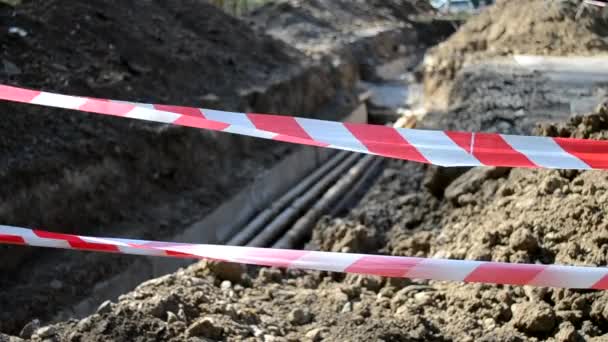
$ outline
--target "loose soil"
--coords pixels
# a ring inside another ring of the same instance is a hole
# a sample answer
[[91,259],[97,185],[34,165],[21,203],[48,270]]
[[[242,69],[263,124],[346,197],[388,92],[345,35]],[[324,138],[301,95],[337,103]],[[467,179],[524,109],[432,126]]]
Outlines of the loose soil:
[[[45,339],[67,341],[143,340],[316,341],[324,340],[445,341],[605,341],[608,337],[608,296],[605,292],[393,279],[314,272],[245,269],[242,265],[201,262],[175,274],[147,282],[114,303],[104,303],[95,315],[36,330],[33,341]],[[334,251],[535,263],[556,263],[595,266],[605,266],[608,262],[608,224],[602,215],[608,202],[608,179],[602,171],[570,172],[539,170],[480,168],[472,169],[446,187],[442,196],[435,197],[422,185],[426,171],[423,165],[392,161],[372,189],[350,214],[342,218],[328,218],[319,224],[309,246]],[[608,108],[607,104],[593,114],[576,117],[564,124],[542,126],[538,132],[549,135],[600,138],[608,138]]]
[[[102,305],[97,313],[82,320],[73,320],[37,330],[32,340],[50,339],[72,341],[138,340],[319,341],[323,340],[444,341],[604,341],[608,339],[608,296],[605,292],[380,278],[319,272],[283,271],[203,262],[169,276],[145,283],[116,302]],[[439,169],[415,163],[388,161],[383,173],[362,200],[345,217],[326,217],[316,227],[307,248],[333,251],[532,263],[607,266],[608,246],[607,223],[602,213],[608,209],[608,179],[602,171],[560,171],[494,168],[456,169]],[[521,101],[521,84],[502,78],[505,74],[494,74],[494,78],[476,78],[487,86],[479,87],[479,96],[462,98],[461,108],[482,109],[478,116],[492,116],[509,108],[520,108],[527,112],[544,105],[547,98],[537,97],[530,101]],[[575,117],[560,124],[543,124],[535,129],[537,134],[605,139],[608,135],[608,104],[591,114]],[[513,128],[523,131],[534,130],[528,121],[514,121]],[[471,124],[491,127],[492,120],[480,120]],[[36,329],[26,329],[24,337]]]
[[[201,218],[287,152],[288,146],[194,130],[31,106],[2,103],[4,118],[0,123],[0,183],[0,217],[3,224],[42,227],[68,232],[155,237],[169,236]],[[247,25],[200,1],[147,2],[130,4],[118,2],[29,1],[15,8],[1,7],[0,37],[3,83],[80,95],[148,102],[170,103],[214,107],[221,102],[227,110],[250,106],[242,91],[283,81],[303,73],[308,63],[295,49],[251,29]],[[131,261],[123,257],[75,256],[56,251],[2,247],[2,271],[11,270],[11,276],[1,278],[0,308],[20,308],[0,311],[0,331],[17,331],[29,319],[53,313],[66,298],[76,299],[85,295],[95,283],[118,271]],[[310,99],[311,105],[317,106],[328,97],[324,94]],[[25,36],[9,34],[11,26],[25,30]],[[54,281],[53,289],[46,286]]]
[[364,80],[378,80],[375,66],[402,57],[408,58],[411,65],[417,65],[425,50],[450,35],[455,30],[447,23],[439,23],[432,20],[426,22],[414,21],[414,17],[424,15],[432,17],[434,10],[426,1],[397,0],[381,1],[316,0],[311,1],[289,0],[271,2],[253,11],[247,18],[270,35],[293,46],[301,52],[318,60],[325,58],[325,62],[339,66],[338,69],[343,71],[349,67],[356,67]]
[[428,104],[441,108],[445,108],[453,82],[458,73],[464,66],[490,58],[518,54],[551,55],[590,55],[608,52],[608,18],[599,7],[589,7],[579,18],[575,18],[580,1],[569,0],[563,1],[528,0],[503,0],[488,8],[478,15],[471,18],[450,38],[433,49],[427,54],[423,68],[425,93]]
[[[189,341],[229,340],[233,341],[368,340],[399,341],[608,341],[608,296],[605,292],[393,279],[315,272],[291,271],[202,262],[170,275],[149,281],[114,302],[103,303],[94,315],[43,327],[35,320],[24,326],[20,334],[35,341],[146,341],[150,340]],[[443,169],[399,161],[388,161],[385,170],[362,200],[345,217],[326,217],[316,227],[307,248],[335,251],[499,261],[607,266],[608,229],[603,213],[608,202],[608,179],[602,171],[561,171],[491,168],[461,169]],[[593,113],[567,120],[550,109],[562,105],[558,92],[540,76],[519,71],[475,70],[457,76],[452,108],[460,114],[454,128],[512,132],[531,132],[537,121],[561,119],[562,124],[544,124],[534,129],[537,134],[602,139],[608,138],[608,105],[601,106]],[[426,125],[431,128],[448,123],[443,113],[432,113]],[[43,304],[51,298],[50,292],[38,299],[24,298],[23,303]],[[3,307],[23,305],[12,301]],[[6,316],[21,314],[10,310]],[[10,338],[0,334],[0,341]]]
[[[358,77],[356,68],[347,67],[336,76],[336,66],[309,58],[299,50],[275,39],[245,22],[227,15],[203,1],[185,0],[128,3],[124,2],[89,1],[85,3],[54,0],[50,1],[28,1],[16,8],[0,5],[0,82],[21,86],[80,95],[135,101],[169,103],[232,110],[287,113],[302,116],[309,116],[338,95],[348,99]],[[171,236],[199,220],[292,150],[293,146],[228,135],[31,106],[2,103],[6,118],[0,122],[0,183],[0,217],[3,224],[40,227],[66,232],[160,239]],[[0,279],[0,331],[16,333],[32,318],[47,319],[87,296],[98,283],[125,269],[134,262],[132,257],[90,254],[84,256],[67,252],[1,246],[2,263],[0,269],[11,274]]]

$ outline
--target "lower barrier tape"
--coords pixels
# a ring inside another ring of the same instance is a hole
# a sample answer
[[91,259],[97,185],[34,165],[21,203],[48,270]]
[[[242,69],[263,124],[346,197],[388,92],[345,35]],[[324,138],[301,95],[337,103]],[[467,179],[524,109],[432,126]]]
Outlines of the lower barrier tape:
[[396,128],[378,125],[348,123],[275,115],[227,112],[207,109],[177,106],[133,103],[58,94],[9,86],[0,84],[0,99],[12,101],[157,122],[226,132],[306,145],[339,149],[444,166],[488,166],[569,169],[608,169],[608,141],[581,139],[507,135],[503,134],[442,131]]
[[118,253],[142,255],[215,260],[265,266],[363,274],[380,276],[435,280],[473,282],[493,284],[526,285],[567,288],[608,290],[608,268],[533,264],[517,264],[493,262],[391,256],[279,249],[163,242],[115,238],[90,237],[7,226],[0,226],[0,243]]

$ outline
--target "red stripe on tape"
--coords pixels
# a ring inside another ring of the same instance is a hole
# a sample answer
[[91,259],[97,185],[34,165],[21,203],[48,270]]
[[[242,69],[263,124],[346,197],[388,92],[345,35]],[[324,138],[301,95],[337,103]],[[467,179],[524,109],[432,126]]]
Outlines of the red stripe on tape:
[[293,262],[294,261],[309,253],[309,251],[299,250],[266,249],[261,248],[259,249],[254,249],[248,250],[244,257],[249,260],[255,260],[257,265],[269,266],[276,267],[283,267],[285,268],[290,267]]
[[558,145],[567,152],[575,156],[593,168],[600,169],[604,169],[608,168],[608,145],[606,141],[576,139],[554,138],[554,139]]
[[197,108],[180,106],[168,105],[155,104],[152,106],[156,109],[169,112],[185,115],[197,117],[204,118],[204,116],[202,112]]
[[393,257],[389,256],[364,256],[345,269],[345,272],[388,276],[393,277],[405,277],[410,270],[420,263],[424,259],[417,258]]
[[532,280],[548,266],[544,265],[536,265],[528,264],[524,265],[520,264],[510,264],[489,262],[480,265],[463,280],[466,282],[472,282],[502,284],[507,284],[526,285]]
[[207,129],[219,131],[223,130],[229,127],[231,125],[224,123],[218,122],[205,119],[201,116],[202,117],[198,117],[183,115],[173,122],[173,124],[197,128]]
[[460,147],[469,153],[471,153],[472,141],[472,139],[473,133],[463,132],[445,131],[445,134]]
[[59,240],[63,240],[67,242],[71,247],[84,250],[100,251],[109,252],[119,252],[119,248],[114,245],[105,244],[101,243],[92,243],[85,241],[77,236],[68,234],[57,233],[37,230],[33,230],[33,233],[39,237],[43,238]]
[[288,142],[312,145],[322,147],[328,146],[328,145],[320,142],[314,141],[308,134],[299,124],[294,117],[287,116],[258,114],[252,113],[248,113],[247,115],[257,129],[265,130],[271,132],[279,134],[272,139]]
[[0,235],[0,242],[3,243],[13,244],[24,245],[26,244],[24,239],[22,237],[13,235],[1,234]]
[[491,166],[518,167],[536,167],[538,166],[528,159],[525,155],[514,149],[498,134],[490,133],[477,133],[472,137],[473,141],[473,155],[483,164]]
[[29,102],[33,100],[37,96],[41,93],[41,91],[37,91],[26,89],[13,87],[4,85],[0,85],[0,99],[14,101],[25,102]]
[[606,275],[592,286],[591,288],[593,289],[602,290],[608,290],[608,275]]
[[124,116],[136,107],[135,105],[130,105],[130,104],[114,102],[106,100],[98,99],[88,99],[85,103],[78,108],[79,110],[89,112],[118,116]]
[[406,140],[393,128],[386,126],[349,123],[344,123],[345,127],[371,152],[381,155],[427,163],[429,162],[421,153]]

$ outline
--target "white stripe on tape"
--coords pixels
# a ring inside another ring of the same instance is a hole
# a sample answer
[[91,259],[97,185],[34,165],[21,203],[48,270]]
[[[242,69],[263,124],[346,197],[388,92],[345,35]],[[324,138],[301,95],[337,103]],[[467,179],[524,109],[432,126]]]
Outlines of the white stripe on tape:
[[566,152],[551,138],[544,137],[524,136],[507,135],[501,134],[502,138],[513,148],[523,154],[538,166],[548,168],[581,169],[591,169],[588,165],[573,155]]
[[137,106],[134,108],[125,115],[125,117],[130,118],[140,119],[147,120],[164,123],[172,123],[182,115],[174,113],[145,108],[146,107]]
[[[345,269],[359,259],[362,255],[352,254],[334,254],[328,255],[328,253],[322,252],[312,251],[293,261],[291,267],[308,269],[338,272],[344,272]],[[327,262],[329,256],[333,262],[329,266]]]
[[453,281],[460,281],[465,278],[483,262],[475,261],[454,261],[442,259],[424,259],[413,267],[405,276],[415,279],[431,279]]
[[368,153],[368,149],[358,140],[353,135],[341,122],[324,121],[312,119],[300,118],[296,118],[296,120],[309,136],[311,136],[314,140],[330,144],[330,146],[340,146],[341,149],[358,152]]
[[550,265],[529,282],[529,285],[534,285],[543,284],[543,286],[547,286],[573,288],[588,288],[596,283],[606,275],[607,269],[603,267],[592,268],[594,267],[575,268],[558,265]]
[[402,128],[397,128],[397,130],[402,136],[406,140],[412,145],[417,148],[422,155],[433,164],[444,166],[481,166],[482,164],[473,156],[459,146],[442,131],[425,131]]
[[77,109],[88,101],[86,98],[77,97],[44,92],[42,92],[29,103],[54,107],[74,109]]

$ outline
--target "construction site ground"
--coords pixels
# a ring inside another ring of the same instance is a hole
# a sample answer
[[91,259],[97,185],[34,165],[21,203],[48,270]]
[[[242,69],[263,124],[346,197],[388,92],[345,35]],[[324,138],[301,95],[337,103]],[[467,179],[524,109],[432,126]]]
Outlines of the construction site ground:
[[[15,247],[0,250],[7,261],[0,267],[7,276],[0,279],[0,341],[31,339],[35,341],[367,341],[608,341],[608,296],[605,292],[415,280],[263,268],[203,261],[143,284],[116,299],[111,298],[85,317],[54,317],[90,294],[90,287],[134,262],[135,257],[76,252],[41,251]],[[41,39],[45,27],[52,34],[63,17],[37,1],[3,12],[4,22],[27,29],[31,38],[2,35],[3,82],[93,96],[199,105],[228,109],[251,109],[295,114],[318,113],[339,94],[348,100],[359,77],[371,82],[383,78],[378,65],[423,52],[435,39],[417,37],[433,30],[408,20],[410,11],[429,11],[425,6],[409,7],[405,16],[398,10],[417,1],[354,2],[346,15],[330,1],[293,1],[262,7],[247,18],[234,19],[201,2],[178,1],[125,11],[99,4],[61,5],[88,15],[75,15],[90,35],[121,17],[140,9],[153,12],[174,33],[141,32],[141,27],[163,29],[163,25],[134,24],[95,47],[82,48],[91,55],[50,73],[44,70],[76,53],[64,45],[50,48],[43,44],[60,44],[61,40]],[[71,232],[163,239],[199,220],[264,169],[294,150],[294,146],[189,130],[29,107],[4,104],[7,113],[20,113],[1,123],[2,136],[2,180],[0,216],[6,224],[49,226]],[[386,159],[384,169],[354,207],[338,215],[324,217],[301,247],[318,250],[493,261],[600,266],[608,265],[608,179],[603,171],[569,171],[495,168],[448,169]],[[427,97],[442,96],[443,106],[431,108],[418,125],[428,128],[605,139],[608,133],[607,79],[573,84],[496,57],[511,59],[514,54],[597,55],[608,52],[606,20],[592,9],[576,21],[574,1],[504,0],[466,22],[455,35],[427,53],[420,71]],[[502,17],[526,7],[526,42],[508,38],[512,29]],[[346,37],[358,21],[371,23],[368,31],[386,32],[380,41]],[[161,62],[129,61],[127,51],[152,51]],[[156,70],[169,63],[194,64],[182,74]],[[189,38],[219,44],[220,50],[178,44]],[[292,80],[271,82],[267,91],[258,90],[269,78],[255,74],[260,70]],[[200,61],[200,53],[224,50],[208,62],[225,63],[210,69]],[[479,36],[494,31],[492,39],[505,50],[496,54]],[[342,43],[326,44],[328,22],[344,28],[330,30]],[[129,45],[131,41],[144,42],[163,36],[166,42],[150,47]],[[26,55],[49,48],[48,61]],[[231,23],[230,30],[218,30],[214,20]],[[570,37],[570,32],[596,35],[586,40]],[[182,59],[162,52],[166,49],[185,52]],[[318,13],[332,13],[346,21],[324,18]],[[202,79],[193,70],[203,70],[211,76]],[[208,182],[208,174],[229,177]],[[286,102],[284,94],[295,94],[294,102]],[[451,65],[456,55],[467,61]],[[286,24],[295,25],[282,31],[275,28]],[[226,48],[224,41],[243,46]],[[369,17],[371,8],[383,15]],[[97,80],[88,75],[107,75]],[[200,5],[200,11],[185,10]],[[196,20],[204,25],[186,25]]]

